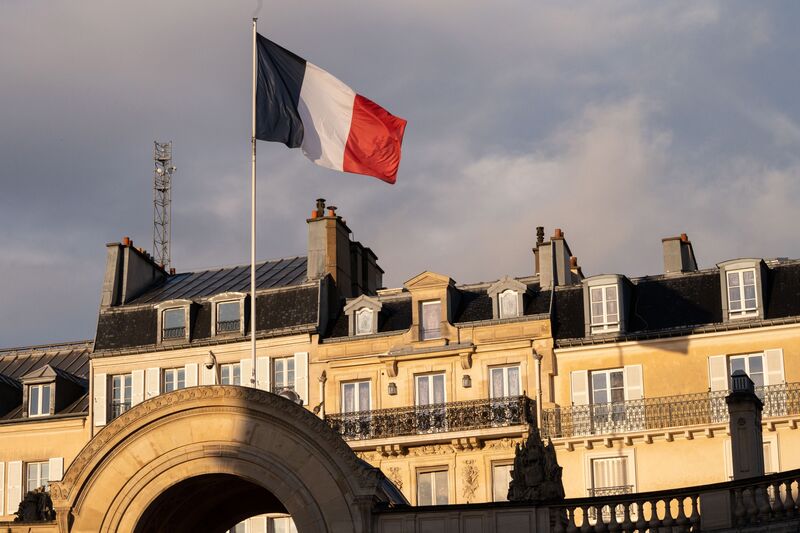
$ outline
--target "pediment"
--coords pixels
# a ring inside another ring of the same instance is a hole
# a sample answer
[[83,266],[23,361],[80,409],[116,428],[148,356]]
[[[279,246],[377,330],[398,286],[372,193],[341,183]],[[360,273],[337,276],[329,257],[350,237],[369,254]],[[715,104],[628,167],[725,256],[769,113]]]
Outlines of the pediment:
[[20,380],[24,382],[29,380],[50,379],[55,380],[57,374],[55,370],[49,365],[45,365],[29,372],[21,377]]
[[487,289],[487,294],[491,296],[510,289],[524,294],[527,290],[527,286],[519,281],[509,276],[505,276],[493,284]]
[[404,287],[410,291],[412,290],[434,288],[445,288],[454,284],[453,280],[448,276],[428,271],[425,271],[404,283]]
[[366,295],[362,295],[347,303],[344,307],[344,312],[347,314],[358,309],[365,307],[374,311],[379,312],[382,307],[382,303],[377,298]]

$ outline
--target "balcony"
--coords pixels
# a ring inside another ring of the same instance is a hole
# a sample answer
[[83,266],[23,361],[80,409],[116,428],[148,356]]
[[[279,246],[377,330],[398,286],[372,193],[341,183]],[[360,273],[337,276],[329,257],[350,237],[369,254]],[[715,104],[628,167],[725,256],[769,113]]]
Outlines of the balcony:
[[535,419],[534,402],[525,396],[497,398],[388,409],[384,409],[327,415],[325,420],[345,441],[352,441],[454,432],[487,428],[498,428],[529,424]]
[[[561,407],[542,410],[542,437],[561,438],[622,433],[706,424],[728,423],[728,412],[725,400],[728,390],[684,395],[652,398],[608,404],[601,404]],[[764,404],[762,415],[763,419],[800,414],[800,382],[756,388],[756,392]]]
[[240,332],[240,320],[236,320],[218,321],[216,324],[216,329],[217,333]]
[[164,328],[162,331],[162,339],[165,340],[180,339],[185,338],[186,334],[186,327],[174,327],[172,328]]
[[131,401],[115,401],[117,400],[111,402],[111,414],[110,419],[114,419],[118,417],[125,412],[131,408]]

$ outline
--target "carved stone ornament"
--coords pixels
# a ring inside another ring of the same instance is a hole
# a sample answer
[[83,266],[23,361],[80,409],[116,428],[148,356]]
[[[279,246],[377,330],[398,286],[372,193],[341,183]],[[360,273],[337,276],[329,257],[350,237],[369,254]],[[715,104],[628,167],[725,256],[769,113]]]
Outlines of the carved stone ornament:
[[18,508],[14,522],[42,522],[55,520],[56,516],[50,494],[42,487],[26,493]]
[[399,489],[397,490],[402,490],[403,484],[402,479],[400,473],[400,467],[394,466],[389,468],[388,479]]
[[518,443],[515,448],[515,455],[508,495],[509,501],[522,501],[536,503],[543,503],[563,500],[565,496],[562,480],[562,469],[557,462],[555,449],[549,438],[547,446],[543,444],[537,427],[531,426],[526,442],[521,447]]
[[478,486],[478,480],[479,472],[478,468],[474,465],[475,461],[473,460],[467,460],[463,469],[463,487],[462,494],[467,503],[471,503],[471,500],[474,499]]

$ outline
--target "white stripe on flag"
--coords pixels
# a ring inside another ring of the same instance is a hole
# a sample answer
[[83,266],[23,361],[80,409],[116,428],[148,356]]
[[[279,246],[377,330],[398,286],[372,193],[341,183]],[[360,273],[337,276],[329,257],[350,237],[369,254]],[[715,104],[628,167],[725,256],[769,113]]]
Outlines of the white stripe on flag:
[[324,70],[308,62],[307,63],[299,98],[298,111],[304,126],[302,149],[305,155],[318,165],[339,171],[343,170],[344,152],[351,126],[355,93],[351,88]]

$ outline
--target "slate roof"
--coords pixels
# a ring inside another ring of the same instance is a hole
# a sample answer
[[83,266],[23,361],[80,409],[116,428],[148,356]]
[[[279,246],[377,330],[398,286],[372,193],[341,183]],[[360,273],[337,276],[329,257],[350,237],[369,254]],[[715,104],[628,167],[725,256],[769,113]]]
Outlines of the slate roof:
[[[250,292],[250,264],[239,266],[176,274],[169,276],[162,282],[137,297],[126,305],[152,304],[175,299],[193,299],[207,297],[226,292]],[[256,266],[256,290],[300,285],[307,281],[307,257],[294,257],[261,262]]]
[[[0,373],[4,382],[19,383],[23,376],[39,371],[49,365],[59,375],[86,388],[86,393],[70,405],[56,413],[56,415],[88,415],[89,402],[88,393],[89,363],[89,356],[93,349],[93,341],[82,341],[74,343],[66,343],[29,347],[0,349]],[[21,405],[1,417],[0,421],[10,421],[16,419],[21,419],[22,409]]]

